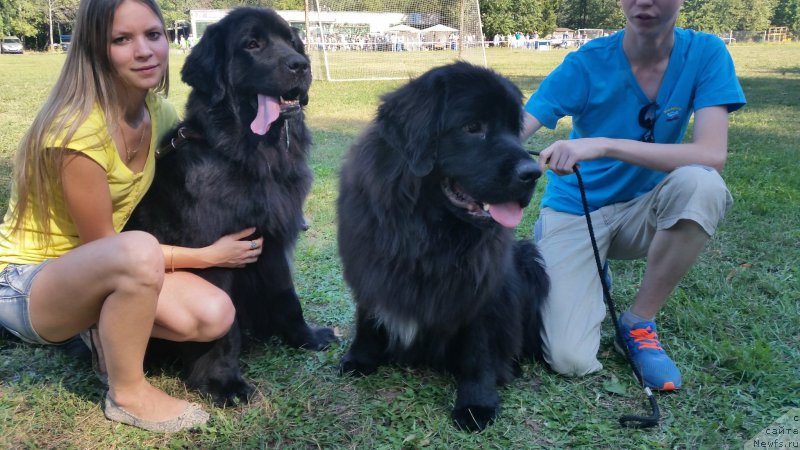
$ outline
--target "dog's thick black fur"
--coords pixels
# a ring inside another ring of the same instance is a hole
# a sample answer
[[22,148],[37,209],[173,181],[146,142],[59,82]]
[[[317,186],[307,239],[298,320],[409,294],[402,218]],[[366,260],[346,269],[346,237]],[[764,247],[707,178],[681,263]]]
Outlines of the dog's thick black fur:
[[[246,401],[254,389],[241,376],[238,359],[240,352],[240,326],[259,339],[277,335],[290,346],[320,350],[336,339],[331,328],[311,329],[305,322],[293,282],[291,266],[294,245],[304,223],[302,208],[313,179],[307,160],[311,141],[310,133],[304,123],[302,105],[307,104],[311,78],[310,67],[299,34],[271,9],[245,8],[234,10],[222,20],[209,27],[186,61],[181,73],[184,81],[192,87],[185,113],[185,120],[170,137],[176,145],[162,147],[164,154],[157,162],[155,180],[126,228],[149,231],[164,243],[190,247],[205,247],[223,236],[253,225],[264,239],[263,250],[257,262],[241,269],[212,268],[196,272],[231,295],[237,310],[237,322],[226,336],[212,343],[151,343],[151,347],[161,345],[182,358],[187,385],[210,395],[218,405],[238,399]],[[260,103],[263,115],[274,117],[256,119]]]
[[367,375],[386,363],[431,367],[452,373],[457,379],[457,396],[452,416],[459,428],[479,431],[493,421],[500,407],[497,387],[520,374],[519,360],[540,355],[539,308],[550,286],[534,243],[516,240],[512,229],[521,217],[521,208],[529,204],[540,171],[521,145],[519,137],[522,121],[521,92],[509,81],[491,71],[461,62],[430,71],[385,97],[375,120],[352,147],[342,168],[338,213],[338,242],[346,281],[352,290],[357,309],[355,338],[342,362],[342,372]]

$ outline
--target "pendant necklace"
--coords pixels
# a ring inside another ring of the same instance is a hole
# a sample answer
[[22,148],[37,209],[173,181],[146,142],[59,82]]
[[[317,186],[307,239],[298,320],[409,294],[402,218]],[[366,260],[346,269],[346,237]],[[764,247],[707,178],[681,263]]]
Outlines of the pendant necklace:
[[132,150],[128,148],[127,140],[123,131],[123,141],[125,149],[126,157],[126,163],[130,163],[132,159],[136,156],[143,142],[146,127],[144,126],[144,122],[146,111],[146,107],[143,111],[141,120],[139,125],[142,125],[142,129],[139,142]]

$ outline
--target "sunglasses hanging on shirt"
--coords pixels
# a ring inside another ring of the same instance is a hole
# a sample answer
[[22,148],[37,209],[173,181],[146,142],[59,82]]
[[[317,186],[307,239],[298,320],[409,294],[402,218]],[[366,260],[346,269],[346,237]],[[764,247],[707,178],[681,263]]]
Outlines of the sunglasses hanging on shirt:
[[650,143],[655,142],[654,135],[654,128],[656,120],[656,113],[659,106],[654,102],[643,107],[639,112],[638,118],[640,126],[646,130],[640,141]]

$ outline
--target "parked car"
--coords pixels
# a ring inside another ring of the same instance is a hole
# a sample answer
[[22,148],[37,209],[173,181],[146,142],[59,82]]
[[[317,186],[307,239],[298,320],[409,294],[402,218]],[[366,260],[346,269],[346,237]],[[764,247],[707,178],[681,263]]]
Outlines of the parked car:
[[24,52],[22,42],[18,38],[10,36],[5,36],[0,43],[0,53],[12,53],[21,54]]

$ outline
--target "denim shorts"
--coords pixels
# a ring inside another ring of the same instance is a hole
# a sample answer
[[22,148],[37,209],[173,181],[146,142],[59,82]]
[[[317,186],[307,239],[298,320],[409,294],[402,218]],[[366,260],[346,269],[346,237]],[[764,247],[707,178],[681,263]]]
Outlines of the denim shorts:
[[29,343],[49,345],[54,343],[48,341],[39,336],[33,328],[29,315],[29,295],[34,278],[49,261],[44,261],[43,263],[30,265],[10,264],[0,273],[0,325],[24,341]]

